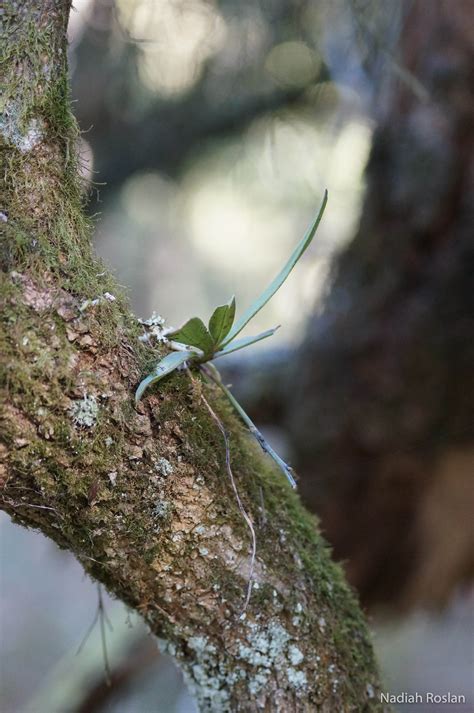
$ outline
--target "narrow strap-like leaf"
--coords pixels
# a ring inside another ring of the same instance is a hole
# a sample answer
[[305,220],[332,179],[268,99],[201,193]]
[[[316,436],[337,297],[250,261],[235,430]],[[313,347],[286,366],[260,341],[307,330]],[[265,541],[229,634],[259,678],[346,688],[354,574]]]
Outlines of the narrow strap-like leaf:
[[142,380],[137,389],[135,395],[135,401],[138,402],[147,388],[161,379],[173,371],[187,360],[191,360],[196,357],[196,353],[191,351],[174,351],[165,356],[158,364],[152,373],[143,380]]
[[235,309],[236,305],[234,295],[227,304],[220,306],[215,309],[209,321],[209,330],[214,341],[215,347],[218,347],[230,331],[235,317]]
[[318,228],[324,212],[327,202],[328,194],[326,189],[320,210],[315,221],[309,229],[302,240],[295,249],[284,267],[267,288],[253,304],[248,309],[233,327],[221,346],[224,347],[232,341],[242,330],[247,324],[265,305],[282,285],[300,258],[311,242]]
[[200,318],[195,317],[190,319],[181,327],[171,332],[166,332],[166,337],[170,340],[189,346],[195,347],[202,350],[207,360],[211,356],[214,350],[214,342],[206,326]]
[[271,336],[279,329],[279,325],[259,334],[254,336],[241,338],[233,341],[226,347],[218,351],[214,355],[214,359],[220,356],[226,355],[251,345]]
[[227,387],[223,383],[217,370],[211,362],[201,367],[202,371],[220,388],[258,442],[263,450],[271,457],[281,470],[290,484],[292,488],[296,489],[297,485],[294,477],[292,468],[277,454],[266,440],[236,399]]

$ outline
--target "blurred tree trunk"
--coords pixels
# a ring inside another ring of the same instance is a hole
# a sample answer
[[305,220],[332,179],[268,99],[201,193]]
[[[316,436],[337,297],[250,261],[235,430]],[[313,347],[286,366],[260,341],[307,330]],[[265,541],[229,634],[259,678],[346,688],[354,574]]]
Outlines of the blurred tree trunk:
[[405,83],[395,83],[376,130],[366,176],[368,187],[358,234],[336,262],[332,285],[323,314],[312,319],[286,396],[291,401],[285,412],[303,481],[302,488],[306,503],[318,513],[337,557],[346,560],[349,577],[367,603],[410,605],[415,602],[441,604],[457,586],[472,578],[474,572],[472,530],[474,454],[473,406],[473,310],[474,80],[474,29],[471,0],[417,0],[409,5],[401,39],[400,63],[424,85],[429,97],[423,101]]
[[[69,107],[65,36],[70,0],[8,1],[3,11],[6,69],[2,151],[7,204],[1,215],[7,238],[2,241],[2,367],[3,409],[0,486],[1,506],[17,522],[40,530],[79,558],[86,570],[142,616],[182,666],[202,711],[381,711],[372,650],[363,617],[337,566],[333,564],[312,519],[212,390],[177,373],[135,408],[132,395],[138,381],[158,360],[160,352],[140,340],[144,329],[130,313],[113,280],[90,252],[90,227],[84,217],[76,151],[77,129]],[[202,393],[212,400],[229,433],[235,480],[258,535],[254,590],[246,613],[242,613],[249,574],[250,539],[227,477],[221,433],[203,404]]]

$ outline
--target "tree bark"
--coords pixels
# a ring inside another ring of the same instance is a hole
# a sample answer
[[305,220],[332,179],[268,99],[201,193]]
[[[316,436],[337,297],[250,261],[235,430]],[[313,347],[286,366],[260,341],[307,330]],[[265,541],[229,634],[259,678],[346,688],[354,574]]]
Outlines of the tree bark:
[[473,399],[473,250],[474,138],[472,2],[416,0],[409,7],[401,39],[400,62],[426,87],[428,100],[420,100],[405,83],[395,83],[377,128],[366,175],[368,187],[358,234],[336,262],[333,281],[323,314],[312,319],[287,390],[286,417],[302,478],[302,491],[308,505],[321,515],[323,526],[338,558],[345,559],[349,576],[365,603],[400,607],[443,604],[456,589],[474,578],[472,511],[473,505],[474,434],[471,410]]
[[[112,278],[90,252],[90,227],[84,217],[76,151],[77,129],[69,107],[65,36],[70,0],[8,1],[4,11],[6,90],[2,128],[2,151],[7,203],[1,217],[7,236],[2,242],[2,386],[3,392],[1,506],[19,524],[38,529],[78,557],[86,571],[141,615],[181,665],[203,711],[382,711],[372,650],[363,616],[314,523],[281,477],[263,457],[213,389],[177,373],[135,407],[132,396],[138,381],[164,353],[139,340],[144,328],[129,311]],[[253,593],[246,613],[242,612],[249,573],[250,539],[226,474],[222,437],[201,400],[203,389],[230,433],[232,463],[239,493],[258,533]]]

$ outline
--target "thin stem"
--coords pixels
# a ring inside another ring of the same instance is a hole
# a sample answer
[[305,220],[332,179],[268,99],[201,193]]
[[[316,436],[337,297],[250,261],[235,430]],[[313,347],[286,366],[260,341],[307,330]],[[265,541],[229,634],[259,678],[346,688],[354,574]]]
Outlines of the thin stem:
[[[55,508],[48,506],[41,505],[22,502],[16,503],[8,499],[5,499],[9,506],[16,509],[18,508],[25,507],[36,509],[46,510],[54,512],[60,517],[61,517]],[[29,489],[32,490],[34,489]]]
[[93,620],[79,646],[77,650],[76,655],[80,654],[88,639],[96,625],[99,621],[101,639],[102,651],[104,665],[105,679],[108,686],[111,686],[111,671],[108,657],[106,635],[105,622],[112,629],[111,624],[107,616],[104,605],[101,585],[97,583],[98,602],[95,614]]
[[296,489],[297,485],[292,473],[292,469],[272,448],[229,390],[223,383],[217,370],[212,364],[208,363],[204,366],[201,366],[202,371],[220,388],[249,429],[260,445],[263,451],[269,455],[274,460],[286,477],[293,488]]
[[99,619],[101,638],[102,650],[104,665],[105,679],[108,686],[111,686],[111,670],[108,657],[105,624],[107,623],[111,629],[111,624],[107,616],[104,605],[102,593],[102,588],[100,584],[98,584],[98,595],[99,603],[98,607],[99,611]]

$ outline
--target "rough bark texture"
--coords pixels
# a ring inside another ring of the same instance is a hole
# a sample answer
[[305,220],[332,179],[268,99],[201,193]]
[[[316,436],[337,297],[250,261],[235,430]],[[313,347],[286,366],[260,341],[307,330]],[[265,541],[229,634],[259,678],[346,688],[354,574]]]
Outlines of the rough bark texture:
[[[141,614],[182,665],[203,711],[381,711],[373,654],[363,617],[337,566],[333,564],[311,517],[212,390],[177,373],[135,408],[132,395],[139,379],[157,360],[160,351],[138,340],[143,330],[117,291],[117,286],[90,253],[89,228],[82,209],[75,148],[77,128],[69,110],[65,37],[69,0],[31,0],[21,3],[7,1],[4,14],[6,89],[2,127],[2,151],[7,203],[1,215],[7,238],[2,241],[2,381],[3,395],[1,505],[17,523],[40,530],[80,559],[86,571]],[[226,475],[222,437],[199,398],[203,388],[229,430],[236,482],[258,533],[254,591],[245,617],[241,615],[249,570],[250,539]]]
[[346,560],[349,577],[367,603],[404,605],[443,603],[456,588],[474,577],[472,513],[473,507],[474,435],[471,410],[474,394],[472,375],[474,310],[472,283],[473,268],[474,122],[474,55],[472,1],[418,0],[409,6],[402,37],[401,62],[428,89],[429,97],[424,103],[405,84],[397,83],[378,126],[366,175],[368,188],[358,235],[337,261],[334,280],[323,315],[312,319],[288,393],[292,400],[286,412],[303,479],[302,490],[307,503],[321,515],[324,528],[338,558]]

